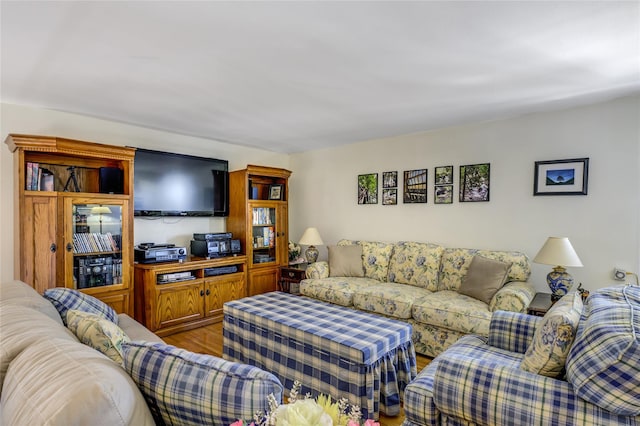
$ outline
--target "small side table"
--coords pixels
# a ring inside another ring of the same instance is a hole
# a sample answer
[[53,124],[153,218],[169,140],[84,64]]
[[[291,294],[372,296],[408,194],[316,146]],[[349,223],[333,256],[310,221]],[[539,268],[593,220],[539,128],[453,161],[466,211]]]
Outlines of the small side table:
[[308,265],[305,263],[285,266],[280,267],[280,275],[279,286],[281,291],[293,294],[300,294],[299,289],[299,282],[306,278],[306,270]]
[[544,316],[553,304],[552,298],[550,293],[537,293],[527,309],[527,313],[530,315],[540,316]]

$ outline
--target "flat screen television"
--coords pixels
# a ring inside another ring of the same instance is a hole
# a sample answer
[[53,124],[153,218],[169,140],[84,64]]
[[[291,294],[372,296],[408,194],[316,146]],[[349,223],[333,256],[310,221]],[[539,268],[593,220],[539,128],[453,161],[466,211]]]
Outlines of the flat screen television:
[[216,159],[171,153],[144,149],[137,149],[134,159],[134,216],[228,216],[228,161]]

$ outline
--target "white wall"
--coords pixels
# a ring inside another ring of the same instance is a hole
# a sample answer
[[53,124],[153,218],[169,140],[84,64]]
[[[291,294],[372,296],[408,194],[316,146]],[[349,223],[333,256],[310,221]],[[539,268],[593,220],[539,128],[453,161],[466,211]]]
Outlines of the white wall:
[[[56,136],[115,145],[123,145],[217,158],[229,161],[230,170],[242,169],[248,164],[254,164],[285,168],[289,168],[289,156],[257,149],[242,147],[205,139],[180,135],[83,116],[49,110],[0,103],[0,136],[3,143],[9,133],[15,133]],[[14,235],[17,231],[14,221],[14,178],[17,173],[13,165],[13,155],[4,142],[0,147],[0,280],[14,279]],[[135,243],[150,241],[158,243],[167,242],[188,246],[194,232],[216,232],[225,231],[225,218],[178,218],[150,219],[136,218],[134,225],[134,237]]]
[[[118,145],[126,145],[227,159],[231,170],[254,164],[288,168],[294,172],[290,181],[290,232],[292,240],[298,240],[306,227],[317,226],[326,244],[333,244],[340,238],[395,241],[406,240],[435,242],[452,247],[471,247],[523,251],[533,258],[549,235],[569,236],[585,267],[568,270],[586,289],[593,289],[614,283],[611,272],[615,265],[637,273],[640,266],[640,97],[635,96],[579,108],[528,115],[518,118],[451,128],[418,134],[364,142],[338,148],[314,151],[290,156],[71,114],[0,103],[0,137],[4,140],[9,132],[58,136]],[[396,206],[358,205],[356,199],[357,174],[397,170],[401,189],[403,170],[429,169],[428,204],[403,206],[401,198]],[[459,165],[491,162],[491,200],[486,203],[459,203],[456,199],[452,205],[433,205],[433,175],[435,166],[454,165],[456,192]],[[590,157],[588,196],[532,196],[534,161]],[[224,230],[224,218],[147,219],[135,218],[135,242],[149,241],[187,244],[194,232],[216,232]],[[14,235],[13,202],[14,175],[12,155],[4,144],[0,148],[0,280],[13,279]],[[532,280],[540,291],[546,290],[544,277],[551,267],[533,264]],[[326,247],[320,247],[321,259],[326,259]]]
[[[408,240],[439,243],[451,247],[466,247],[524,251],[532,259],[548,236],[568,236],[585,266],[581,268],[569,268],[569,272],[589,290],[615,283],[612,278],[613,266],[619,266],[638,273],[640,266],[640,97],[635,96],[579,108],[534,114],[506,120],[450,128],[424,133],[364,142],[336,148],[292,155],[291,166],[295,179],[291,184],[290,231],[292,239],[297,240],[308,225],[318,227],[325,244],[334,244],[341,238],[389,241]],[[533,196],[534,161],[575,158],[590,157],[588,196]],[[383,171],[399,171],[399,205],[358,205],[356,197],[357,174],[379,173],[379,187]],[[458,165],[491,163],[490,202],[458,203]],[[428,168],[428,204],[404,204],[401,197],[404,170]],[[434,166],[454,165],[456,199],[452,205],[433,205]],[[533,264],[532,281],[538,290],[547,292],[545,277],[551,266]],[[326,247],[320,247],[321,259],[326,259]]]

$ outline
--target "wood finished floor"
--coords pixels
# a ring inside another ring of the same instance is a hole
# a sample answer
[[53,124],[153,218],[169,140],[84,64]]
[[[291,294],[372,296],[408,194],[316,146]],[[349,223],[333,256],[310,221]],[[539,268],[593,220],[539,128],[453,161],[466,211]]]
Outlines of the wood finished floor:
[[[174,334],[162,338],[166,343],[194,352],[222,357],[223,344],[222,323],[218,323],[207,326]],[[393,417],[388,417],[383,414],[380,415],[380,426],[400,426],[405,418],[402,412],[399,416]],[[417,368],[419,373],[432,359],[421,355],[417,355]]]

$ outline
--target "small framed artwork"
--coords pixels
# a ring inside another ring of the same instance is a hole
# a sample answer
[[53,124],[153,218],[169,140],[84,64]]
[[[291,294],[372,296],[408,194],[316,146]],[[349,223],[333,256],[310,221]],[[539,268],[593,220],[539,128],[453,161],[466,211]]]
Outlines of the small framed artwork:
[[368,174],[358,175],[358,204],[378,204],[378,173],[370,173]]
[[460,167],[459,202],[476,202],[489,201],[490,187],[490,163],[483,163],[481,164],[465,165]]
[[404,171],[403,203],[427,203],[427,169],[418,169],[414,170]]
[[283,198],[283,184],[273,184],[269,186],[268,200],[282,200]]
[[392,171],[388,172],[383,172],[383,188],[396,188],[397,186],[397,171]]
[[382,197],[382,204],[385,205],[396,205],[397,203],[397,188],[383,188]]
[[453,185],[435,185],[434,190],[434,204],[453,204]]
[[434,185],[453,185],[453,166],[442,166],[435,168],[435,180]]
[[542,195],[587,195],[588,174],[589,158],[580,158],[576,159],[557,160],[547,161],[535,161],[534,184],[533,196]]

